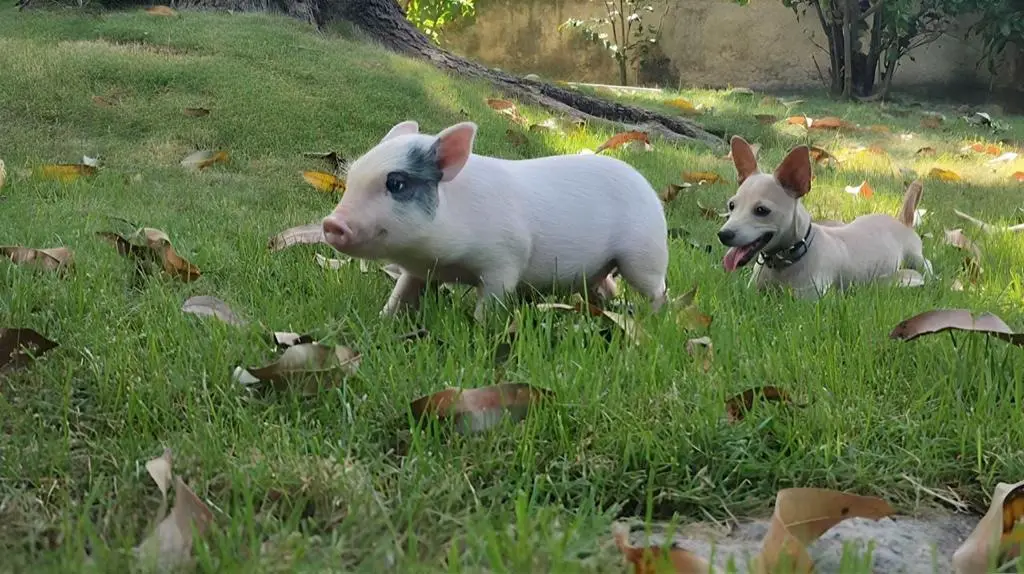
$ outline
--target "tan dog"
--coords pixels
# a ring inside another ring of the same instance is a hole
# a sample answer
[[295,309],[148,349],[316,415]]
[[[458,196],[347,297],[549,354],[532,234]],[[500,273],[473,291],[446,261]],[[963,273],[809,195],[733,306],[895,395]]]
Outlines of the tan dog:
[[[761,289],[770,285],[789,286],[800,298],[818,298],[834,286],[841,291],[850,285],[894,278],[902,263],[927,275],[932,275],[931,263],[923,256],[921,239],[912,228],[913,204],[909,207],[910,219],[902,222],[885,213],[860,216],[848,224],[833,223],[822,225],[813,222],[810,214],[800,201],[811,189],[811,166],[808,146],[799,146],[791,150],[772,175],[761,173],[749,144],[740,136],[732,136],[730,144],[740,187],[728,203],[729,218],[717,234],[721,243],[730,247],[723,260],[725,271],[732,272],[757,258],[751,282]],[[919,200],[921,192],[920,182],[915,182],[907,191],[903,212],[907,211],[907,204]]]

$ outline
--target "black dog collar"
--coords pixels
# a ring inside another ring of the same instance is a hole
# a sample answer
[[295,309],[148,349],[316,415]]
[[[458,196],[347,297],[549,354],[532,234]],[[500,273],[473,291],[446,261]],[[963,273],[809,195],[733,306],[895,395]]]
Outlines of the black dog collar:
[[803,238],[789,247],[767,255],[763,252],[759,254],[759,262],[766,267],[773,269],[783,269],[796,263],[805,256],[813,240],[813,224],[809,224],[808,229]]

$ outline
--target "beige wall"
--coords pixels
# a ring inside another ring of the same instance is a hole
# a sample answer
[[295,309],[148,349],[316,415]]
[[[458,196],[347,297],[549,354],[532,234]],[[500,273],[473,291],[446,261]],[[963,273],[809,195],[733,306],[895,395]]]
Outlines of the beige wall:
[[[672,3],[664,20],[661,45],[675,76],[686,86],[717,87],[735,85],[766,88],[820,85],[814,59],[826,74],[828,56],[813,44],[825,44],[816,19],[798,20],[779,0],[753,0],[744,8],[729,0],[666,0]],[[604,9],[602,0],[480,0],[475,24],[449,33],[445,41],[449,48],[493,66],[519,73],[536,73],[544,77],[587,82],[617,83],[618,75],[612,59],[599,48],[587,44],[569,31],[558,33],[557,26],[569,18],[600,14]],[[904,86],[935,84],[988,84],[989,78],[984,66],[974,67],[980,54],[976,42],[964,43],[962,30],[912,53],[916,61],[904,60],[893,84]],[[1009,63],[995,83],[1003,85],[1013,82],[1019,85],[1024,73]],[[1020,56],[1013,60],[1022,69]]]

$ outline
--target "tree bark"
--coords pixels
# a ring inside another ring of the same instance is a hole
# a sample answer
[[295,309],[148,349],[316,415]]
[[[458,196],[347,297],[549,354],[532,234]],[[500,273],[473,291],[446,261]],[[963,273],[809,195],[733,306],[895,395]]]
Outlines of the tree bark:
[[610,124],[617,129],[637,130],[659,135],[673,141],[698,142],[717,148],[724,146],[723,134],[713,134],[685,119],[589,96],[579,92],[542,82],[528,80],[489,68],[451,53],[435,45],[407,20],[396,0],[321,0],[319,26],[333,19],[344,20],[354,25],[389,50],[408,56],[428,61],[439,68],[464,77],[489,81],[507,95],[572,118],[589,122]]

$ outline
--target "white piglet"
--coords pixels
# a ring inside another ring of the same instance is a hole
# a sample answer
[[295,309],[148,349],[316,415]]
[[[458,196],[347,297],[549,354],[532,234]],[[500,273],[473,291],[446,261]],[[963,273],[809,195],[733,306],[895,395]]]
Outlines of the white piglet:
[[540,292],[583,292],[584,284],[592,297],[605,298],[615,295],[611,272],[617,267],[626,282],[650,299],[656,312],[666,301],[667,227],[661,200],[644,176],[624,162],[610,157],[593,155],[564,155],[525,160],[507,160],[472,154],[477,127],[472,121],[454,125],[435,135],[420,134],[416,121],[397,123],[377,145],[350,164],[345,192],[335,210],[322,221],[327,242],[340,252],[362,259],[386,259],[403,269],[381,315],[392,315],[404,305],[416,307],[428,281],[476,285],[478,297],[474,317],[483,319],[488,301],[528,287]]

